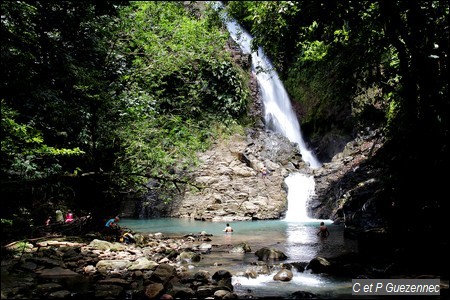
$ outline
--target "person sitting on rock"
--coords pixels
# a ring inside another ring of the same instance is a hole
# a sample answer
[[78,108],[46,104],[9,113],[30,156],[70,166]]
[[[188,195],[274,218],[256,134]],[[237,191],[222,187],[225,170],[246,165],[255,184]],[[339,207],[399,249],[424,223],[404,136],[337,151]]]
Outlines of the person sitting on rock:
[[73,212],[72,214],[71,210],[68,210],[68,211],[65,218],[65,223],[69,223],[74,221]]

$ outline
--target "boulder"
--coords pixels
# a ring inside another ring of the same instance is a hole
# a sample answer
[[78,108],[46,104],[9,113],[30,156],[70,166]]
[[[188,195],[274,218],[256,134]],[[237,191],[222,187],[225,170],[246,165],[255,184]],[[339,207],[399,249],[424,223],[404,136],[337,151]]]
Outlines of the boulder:
[[277,249],[264,247],[255,252],[255,255],[259,258],[257,259],[261,261],[276,260],[286,260],[287,258],[287,256],[281,251]]

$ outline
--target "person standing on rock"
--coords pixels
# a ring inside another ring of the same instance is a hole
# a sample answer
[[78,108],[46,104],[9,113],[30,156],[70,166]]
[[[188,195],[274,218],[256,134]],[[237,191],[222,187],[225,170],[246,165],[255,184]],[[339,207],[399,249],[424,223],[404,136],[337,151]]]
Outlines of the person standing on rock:
[[117,215],[116,217],[109,219],[105,224],[104,230],[104,234],[107,240],[110,240],[115,241],[120,239],[121,231],[121,229],[118,223],[120,220],[120,219]]
[[325,225],[323,221],[320,224],[319,231],[317,233],[318,237],[319,235],[323,238],[328,237],[330,234],[330,232],[329,232],[327,227]]
[[267,174],[267,169],[265,165],[263,165],[261,169],[261,174],[262,178],[266,178]]
[[59,209],[57,209],[55,213],[56,217],[55,220],[56,218],[56,223],[64,223],[64,219],[63,212]]

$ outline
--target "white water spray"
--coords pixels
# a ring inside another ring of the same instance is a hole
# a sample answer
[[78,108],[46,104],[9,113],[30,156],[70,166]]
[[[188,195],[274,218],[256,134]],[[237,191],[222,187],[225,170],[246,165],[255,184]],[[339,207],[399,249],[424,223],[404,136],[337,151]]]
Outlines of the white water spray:
[[[233,20],[226,18],[225,23],[231,36],[238,44],[244,53],[251,54],[252,58],[252,69],[257,79],[261,93],[264,106],[264,114],[266,127],[271,130],[280,133],[292,142],[296,143],[304,161],[308,163],[312,168],[319,168],[321,164],[307,147],[302,137],[299,122],[294,112],[288,95],[277,73],[269,60],[265,55],[261,47],[255,52],[251,52],[251,45],[252,37],[241,27]],[[285,181],[288,187],[288,208],[285,221],[306,221],[311,220],[307,215],[307,202],[314,193],[315,183],[313,177],[309,177],[303,174],[298,173],[289,175]]]
[[310,219],[307,215],[307,202],[314,194],[315,182],[312,176],[309,177],[299,173],[295,173],[297,174],[292,174],[285,179],[285,184],[289,187],[287,199],[288,199],[288,207],[285,218],[286,221],[299,221],[297,222],[307,221]]

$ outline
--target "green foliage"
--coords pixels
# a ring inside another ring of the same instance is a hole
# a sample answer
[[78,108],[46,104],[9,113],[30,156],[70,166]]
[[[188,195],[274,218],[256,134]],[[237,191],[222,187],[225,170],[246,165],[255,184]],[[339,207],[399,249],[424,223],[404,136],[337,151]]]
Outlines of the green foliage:
[[[393,124],[394,124],[398,123],[396,122],[400,111],[400,103],[397,101],[391,101],[387,113],[386,117],[388,126],[386,127],[388,130],[394,126]],[[387,133],[387,137],[391,136],[391,133],[390,135],[388,131]]]
[[44,144],[44,139],[41,132],[29,125],[17,123],[15,119],[17,113],[7,106],[3,99],[1,103],[2,117],[1,121],[2,135],[1,144],[2,152],[1,156],[2,176],[3,180],[21,177],[28,180],[45,178],[51,175],[61,173],[61,167],[59,160],[64,157],[72,157],[84,154],[78,147],[73,149],[59,148],[52,147]]
[[137,2],[122,11],[121,38],[118,44],[118,55],[125,57],[130,67],[122,76],[122,84],[127,87],[120,96],[120,102],[116,104],[122,126],[116,133],[120,145],[115,163],[115,170],[122,175],[117,184],[123,187],[135,186],[134,191],[146,192],[145,182],[150,178],[158,180],[162,191],[170,191],[177,186],[173,182],[187,182],[187,171],[197,164],[196,153],[206,149],[216,134],[215,125],[240,117],[246,112],[249,94],[243,75],[224,50],[227,36],[211,20],[219,20],[211,9],[206,8],[207,18],[193,18],[176,2]]
[[[272,59],[293,101],[300,102],[302,126],[308,135],[323,135],[332,125],[351,132],[354,123],[365,127],[366,109],[357,109],[352,111],[352,107],[372,107],[378,110],[386,105],[373,105],[374,99],[361,96],[365,90],[374,87],[381,92],[393,90],[391,86],[384,87],[380,82],[388,82],[391,72],[395,72],[392,65],[395,60],[395,54],[386,50],[380,40],[383,36],[381,24],[378,19],[378,7],[375,3],[365,2],[354,3],[321,1],[313,2],[293,2],[289,1],[267,2],[250,1],[243,5],[233,3],[229,5],[230,11],[239,21],[252,22],[248,26],[254,36],[255,47],[259,44]],[[378,69],[383,68],[383,75]],[[372,118],[366,122],[374,122]],[[368,103],[362,104],[363,99]],[[328,119],[334,120],[331,124]]]
[[[186,171],[196,165],[196,152],[205,150],[215,136],[235,127],[233,121],[245,115],[249,94],[245,75],[233,62],[225,47],[228,36],[216,12],[206,3],[191,3],[167,1],[122,3],[105,1],[100,3],[59,1],[55,2],[17,2],[1,2],[2,16],[2,53],[1,68],[7,80],[1,82],[2,92],[2,151],[1,170],[3,178],[13,180],[19,186],[24,182],[29,183],[20,195],[20,205],[38,204],[53,201],[61,205],[61,199],[77,199],[90,207],[94,201],[86,200],[92,197],[101,204],[102,197],[119,198],[119,191],[139,192],[149,179],[159,180],[162,189],[178,182],[187,182]],[[2,193],[11,199],[17,186],[2,185]],[[15,213],[13,202],[4,213]]]
[[[427,111],[432,115],[440,114],[437,110],[429,111],[430,106],[421,101],[407,100],[412,96],[428,100],[432,94],[442,108],[446,105],[441,95],[448,93],[448,84],[441,81],[446,73],[448,62],[444,53],[431,55],[433,53],[446,52],[448,43],[448,24],[444,25],[443,19],[448,19],[449,7],[447,2],[426,1],[418,3],[409,3],[398,1],[377,2],[369,1],[306,1],[301,2],[283,1],[246,1],[245,4],[232,1],[228,5],[229,11],[239,22],[244,23],[254,37],[255,46],[261,46],[272,59],[282,78],[286,79],[288,92],[293,96],[293,100],[303,102],[302,111],[320,111],[331,105],[329,110],[338,112],[342,110],[331,108],[337,103],[342,103],[342,108],[360,106],[360,102],[364,97],[357,96],[374,87],[383,94],[402,93],[402,118],[415,118],[414,115],[425,116]],[[376,110],[388,109],[390,97],[380,96],[382,103],[378,103]],[[415,80],[422,88],[423,95],[411,96],[406,93],[413,93]],[[357,124],[364,124],[365,110],[360,110],[362,115],[352,112]],[[440,69],[432,62],[433,57],[440,60],[444,67]],[[322,87],[325,91],[315,90],[316,84],[324,83]],[[366,106],[373,106],[373,98],[367,98]],[[314,115],[308,114],[306,120],[316,119]],[[347,92],[336,94],[336,89]],[[404,126],[411,122],[405,119]],[[316,99],[311,101],[304,97]]]
[[[123,20],[132,20],[123,24],[124,33],[123,55],[132,63],[132,69],[122,77],[128,82],[139,82],[139,88],[155,97],[155,109],[170,114],[181,114],[194,117],[204,110],[221,111],[226,118],[230,115],[239,116],[246,110],[248,95],[242,77],[230,61],[229,55],[225,55],[224,48],[227,36],[217,28],[211,28],[205,19],[192,19],[187,16],[185,11],[175,2],[137,2],[129,11],[125,9]],[[157,25],[152,25],[157,19]],[[223,99],[216,99],[219,95]]]
[[0,224],[3,226],[1,227],[6,226],[11,226],[13,224],[13,220],[9,219],[5,219],[1,218],[0,220]]
[[309,60],[314,61],[319,61],[323,59],[327,54],[328,47],[327,47],[323,41],[319,41],[315,40],[315,41],[308,42],[310,41],[304,42],[302,46],[304,50],[303,55],[301,58],[304,62]]

